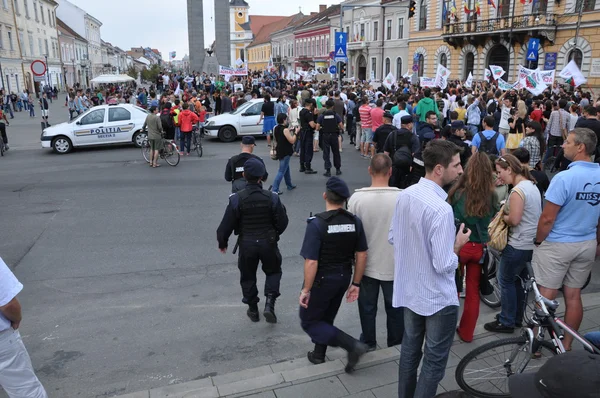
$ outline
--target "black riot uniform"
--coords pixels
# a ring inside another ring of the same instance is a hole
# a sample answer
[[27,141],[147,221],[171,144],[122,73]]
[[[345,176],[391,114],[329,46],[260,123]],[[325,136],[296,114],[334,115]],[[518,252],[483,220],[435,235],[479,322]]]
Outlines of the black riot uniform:
[[[264,162],[260,157],[248,152],[243,152],[232,157],[228,161],[225,171],[225,180],[231,182],[232,182],[232,193],[238,192],[246,187],[246,181],[242,174],[244,170],[244,165],[248,159],[253,158],[260,160],[264,166]],[[255,145],[255,139],[251,136],[245,136],[242,140],[242,145]],[[262,178],[262,182],[266,181],[268,177],[268,173],[265,168],[265,172]]]
[[[306,261],[317,260],[317,272],[311,287],[306,287],[307,275],[301,296],[310,295],[307,307],[300,306],[300,317],[302,329],[310,336],[315,346],[314,350],[308,353],[308,360],[315,364],[324,363],[327,346],[339,346],[348,351],[348,364],[345,371],[351,371],[361,355],[367,350],[367,346],[332,325],[342,301],[350,285],[359,286],[360,279],[352,282],[352,266],[357,252],[367,252],[367,243],[365,233],[360,219],[347,211],[340,204],[339,208],[321,213],[309,219],[301,253]],[[337,177],[331,177],[327,183],[327,189],[346,199],[350,196],[346,184]],[[357,266],[355,278],[362,278],[366,260],[366,255]],[[304,291],[310,288],[310,292]]]
[[341,158],[339,150],[339,139],[340,128],[339,126],[342,120],[332,108],[334,103],[331,99],[326,102],[327,110],[319,116],[317,123],[320,127],[320,136],[323,146],[323,155],[325,171],[324,175],[328,177],[331,176],[331,165],[330,152],[333,152],[333,162],[336,169],[336,175],[342,174],[341,169]]
[[217,230],[217,238],[219,247],[223,252],[228,246],[228,239],[233,231],[238,235],[239,252],[238,257],[238,265],[241,275],[240,280],[243,296],[242,302],[249,305],[247,314],[254,323],[259,320],[258,306],[259,298],[256,283],[256,274],[259,261],[266,276],[264,292],[266,299],[264,315],[267,322],[273,323],[277,321],[274,310],[275,300],[280,294],[279,290],[282,273],[281,267],[282,258],[277,245],[280,235],[287,229],[288,221],[286,211],[277,194],[263,189],[257,181],[266,172],[263,163],[257,159],[249,159],[244,166],[244,173],[248,180],[246,188],[231,195],[223,218]]

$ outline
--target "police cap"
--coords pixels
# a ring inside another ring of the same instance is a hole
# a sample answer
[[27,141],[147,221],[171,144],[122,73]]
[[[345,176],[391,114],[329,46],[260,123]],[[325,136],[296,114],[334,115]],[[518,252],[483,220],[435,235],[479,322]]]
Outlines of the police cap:
[[408,124],[413,123],[413,117],[409,115],[406,115],[401,117],[401,124]]
[[242,144],[245,145],[255,145],[255,138],[252,136],[244,136],[242,139]]
[[451,128],[454,130],[456,130],[465,129],[465,125],[463,121],[453,121],[451,124]]
[[345,199],[349,198],[350,194],[349,189],[347,185],[344,181],[337,177],[330,177],[326,184],[326,189],[332,192]]
[[245,162],[244,167],[244,172],[247,177],[263,177],[266,171],[264,164],[258,159],[254,158],[250,158]]
[[383,115],[383,119],[384,118],[392,120],[393,119],[393,115],[389,112],[385,112]]

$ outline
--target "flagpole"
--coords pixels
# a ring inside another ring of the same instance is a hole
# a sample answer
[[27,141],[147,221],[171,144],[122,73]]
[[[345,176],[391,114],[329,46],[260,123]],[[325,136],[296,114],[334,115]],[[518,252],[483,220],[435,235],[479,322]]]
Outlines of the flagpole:
[[576,7],[578,3],[579,5],[578,19],[577,23],[575,37],[574,43],[574,47],[577,48],[577,42],[579,34],[580,26],[582,17],[583,7],[583,0],[576,0]]

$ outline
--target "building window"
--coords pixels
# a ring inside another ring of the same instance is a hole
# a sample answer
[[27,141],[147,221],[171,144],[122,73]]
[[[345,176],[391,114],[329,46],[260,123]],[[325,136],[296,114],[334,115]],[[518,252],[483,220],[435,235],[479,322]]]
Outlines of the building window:
[[396,77],[397,81],[403,74],[402,73],[402,60],[399,56],[397,59],[396,66]]
[[574,49],[569,53],[568,60],[569,61],[574,60],[577,65],[580,70],[582,66],[583,55],[582,51],[578,49]]
[[0,24],[0,49],[4,49],[3,38],[3,28]]
[[24,45],[24,33],[21,31],[19,31],[18,34],[19,35],[18,38],[21,45],[21,47],[23,50],[24,55],[26,55],[26,51]]
[[403,39],[404,25],[404,18],[399,18],[398,21],[398,39]]
[[360,27],[360,39],[358,40],[362,41],[365,40],[365,24],[361,24]]
[[470,75],[468,74],[473,72],[474,64],[474,53],[470,52],[466,54],[465,62],[464,79],[465,81],[468,77]]
[[385,76],[387,77],[391,70],[391,62],[389,58],[386,58],[385,63]]
[[373,24],[373,39],[374,41],[378,41],[378,23],[376,20]]
[[52,25],[52,21],[50,9],[47,9],[48,18],[48,22],[51,27]]
[[387,20],[386,24],[386,40],[391,40],[392,38],[392,20]]
[[40,38],[38,38],[39,54],[41,57],[43,54],[42,39]]
[[49,49],[48,41],[49,40],[45,39],[45,50],[46,50],[45,54],[46,56],[50,56]]
[[14,0],[14,10],[17,15],[20,15],[18,0]]
[[532,8],[532,13],[535,14],[546,14],[547,10],[548,0],[538,0],[533,3]]
[[34,43],[33,34],[30,32],[28,32],[29,50],[29,54],[30,56],[34,56]]
[[427,2],[426,0],[422,0],[420,1],[419,14],[419,30],[426,30],[427,28]]
[[12,36],[12,32],[9,30],[7,30],[7,34],[9,42],[9,47],[11,51],[14,51],[14,46]]
[[421,77],[424,75],[424,65],[425,67],[424,60],[424,55],[422,54],[418,54],[417,62],[418,66],[418,76]]
[[4,9],[8,9],[8,0],[3,0],[3,7]]
[[37,3],[35,2],[33,2],[33,6],[35,18],[36,23],[37,22],[39,22],[38,14]]
[[30,18],[29,12],[28,1],[30,0],[24,0],[24,6],[25,14],[26,18]]
[[583,11],[586,12],[594,11],[595,9],[595,0],[582,0],[583,2]]
[[442,9],[442,25],[445,25],[450,23],[452,18],[452,11],[451,11],[454,6],[453,0],[443,0]]
[[498,0],[497,16],[500,17],[508,17],[510,14],[511,8],[511,4],[510,0]]
[[443,54],[440,54],[439,64],[444,65],[442,66],[447,67],[447,55],[445,53],[441,53]]
[[378,78],[376,76],[377,59],[375,58],[371,58],[371,75],[373,76],[373,80],[374,79]]
[[40,12],[43,25],[44,23],[45,25],[45,19],[43,6],[44,5],[40,4]]

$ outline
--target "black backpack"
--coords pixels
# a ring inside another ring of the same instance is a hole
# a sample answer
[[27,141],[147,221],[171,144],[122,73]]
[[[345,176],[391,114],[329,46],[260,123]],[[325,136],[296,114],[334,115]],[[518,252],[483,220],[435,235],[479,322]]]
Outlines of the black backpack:
[[487,114],[490,115],[494,115],[495,112],[497,108],[498,104],[496,100],[493,100],[487,107]]
[[361,120],[359,110],[359,106],[360,105],[356,104],[353,110],[352,114],[354,118],[355,121],[360,122]]
[[397,148],[397,137],[399,132],[400,131],[396,130],[392,133],[394,134],[393,141],[394,155],[393,153],[392,163],[393,167],[401,171],[408,173],[410,170],[410,166],[412,165],[413,159],[411,148],[403,144],[400,148]]
[[493,137],[488,140],[482,132],[478,132],[480,139],[480,143],[478,151],[485,153],[489,155],[499,155],[496,143],[500,132],[496,132]]
[[173,118],[170,114],[170,110],[167,114],[167,112],[162,112],[160,116],[160,119],[162,124],[163,130],[167,131],[171,131],[175,129],[175,126]]

